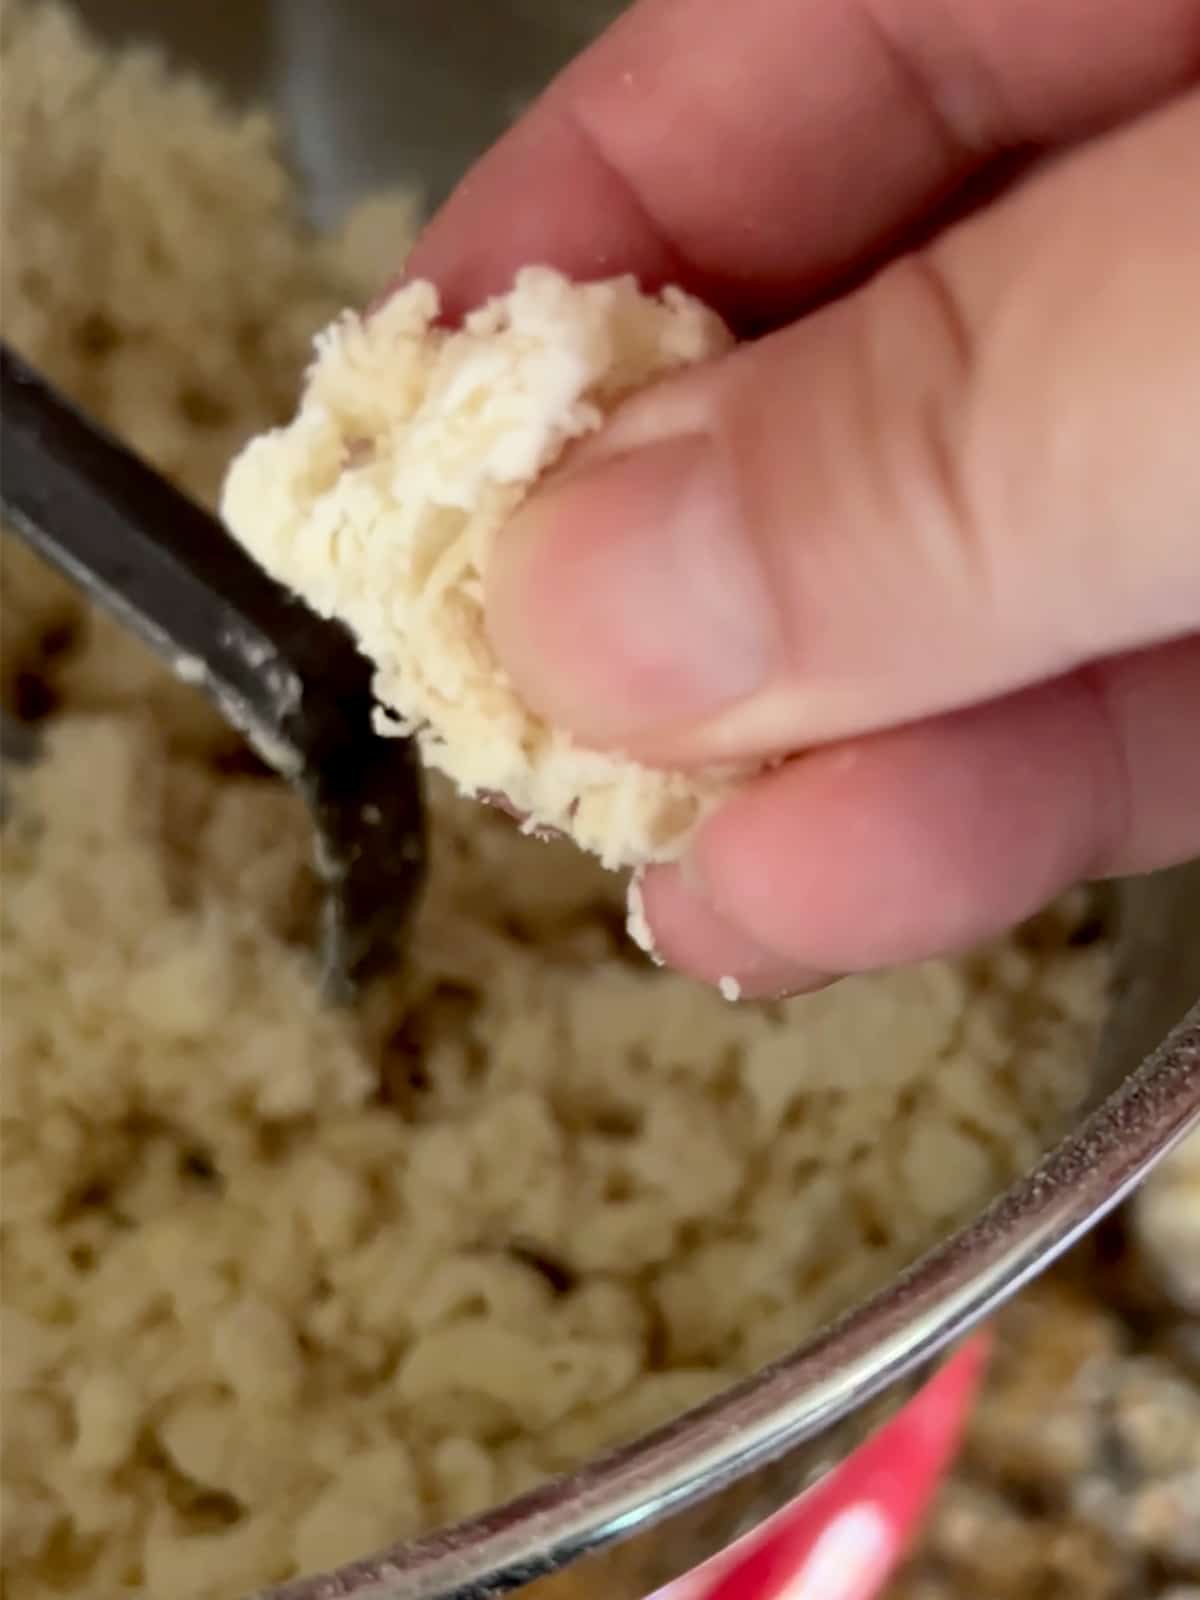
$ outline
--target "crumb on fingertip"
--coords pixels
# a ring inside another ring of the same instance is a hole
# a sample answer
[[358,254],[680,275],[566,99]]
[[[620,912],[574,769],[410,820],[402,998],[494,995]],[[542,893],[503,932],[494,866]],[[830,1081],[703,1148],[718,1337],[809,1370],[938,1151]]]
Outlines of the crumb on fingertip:
[[643,890],[644,868],[637,868],[632,875],[628,884],[626,930],[633,943],[646,954],[657,967],[664,965],[663,957],[658,950],[646,915]]
[[731,976],[727,975],[720,978],[718,984],[718,989],[722,997],[731,1004],[740,1000],[742,996],[742,989],[738,980]]

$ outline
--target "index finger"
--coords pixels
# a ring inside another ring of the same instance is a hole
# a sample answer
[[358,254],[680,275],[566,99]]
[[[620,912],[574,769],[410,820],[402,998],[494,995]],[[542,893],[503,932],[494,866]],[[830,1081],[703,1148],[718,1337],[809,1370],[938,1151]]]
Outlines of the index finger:
[[736,324],[786,314],[877,252],[997,158],[1076,139],[1146,108],[1200,73],[1200,0],[895,0],[641,0],[567,70],[473,170],[419,241],[407,273],[437,281],[451,317],[508,286],[517,267],[538,261],[585,280],[633,271],[650,288],[670,280],[694,291]]

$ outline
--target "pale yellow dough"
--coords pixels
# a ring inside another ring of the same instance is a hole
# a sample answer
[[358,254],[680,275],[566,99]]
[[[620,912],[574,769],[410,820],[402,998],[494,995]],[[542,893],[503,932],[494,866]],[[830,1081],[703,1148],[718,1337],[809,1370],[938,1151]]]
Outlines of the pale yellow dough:
[[570,443],[594,431],[620,400],[658,378],[726,349],[731,341],[720,319],[677,289],[646,296],[630,277],[579,286],[546,268],[521,271],[513,287],[450,331],[437,325],[438,297],[431,284],[414,282],[367,318],[347,312],[320,337],[297,418],[249,445],[230,471],[222,506],[227,523],[268,571],[301,594],[317,611],[346,621],[377,668],[376,693],[393,715],[379,722],[384,731],[416,734],[424,759],[471,796],[502,796],[531,829],[554,829],[614,867],[672,859],[733,779],[729,771],[688,777],[585,749],[529,711],[497,665],[484,629],[483,584],[496,539],[523,497]]

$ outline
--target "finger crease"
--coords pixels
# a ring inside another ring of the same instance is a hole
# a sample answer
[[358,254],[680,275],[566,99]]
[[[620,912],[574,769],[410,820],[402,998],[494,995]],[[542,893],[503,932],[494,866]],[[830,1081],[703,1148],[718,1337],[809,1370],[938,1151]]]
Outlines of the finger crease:
[[994,593],[994,574],[983,529],[965,480],[963,432],[977,362],[976,339],[969,320],[952,285],[932,250],[921,250],[903,259],[925,298],[939,327],[950,370],[948,377],[934,386],[921,406],[921,430],[932,475],[955,536],[954,545],[965,559],[964,572],[969,588],[980,598]]
[[553,113],[569,138],[573,139],[581,146],[586,157],[619,186],[630,209],[651,237],[669,265],[668,279],[682,284],[689,276],[685,260],[673,242],[669,231],[652,212],[640,190],[610,153],[601,137],[592,127],[573,99],[552,97],[545,102],[546,109]]
[[[953,98],[975,109],[995,99],[991,74],[969,73],[972,93],[951,96],[949,74],[929,68],[920,51],[899,36],[887,15],[887,7],[876,0],[861,0],[859,15],[890,72],[931,129],[945,157],[948,171],[974,165],[998,153],[993,117],[976,114],[969,119],[950,110]],[[953,18],[945,18],[947,30],[952,26]]]
[[921,281],[936,315],[942,326],[958,377],[964,384],[975,366],[975,340],[971,326],[956,292],[932,249],[915,251],[908,259],[909,265]]

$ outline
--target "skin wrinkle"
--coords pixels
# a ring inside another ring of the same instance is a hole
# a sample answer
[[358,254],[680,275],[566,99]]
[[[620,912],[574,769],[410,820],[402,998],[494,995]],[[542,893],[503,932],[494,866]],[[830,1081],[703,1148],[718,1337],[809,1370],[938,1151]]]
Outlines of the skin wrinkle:
[[[962,50],[958,75],[928,61],[925,50],[904,33],[901,17],[894,16],[888,0],[860,0],[858,15],[898,81],[904,85],[917,112],[930,127],[946,152],[946,167],[961,167],[996,158],[1011,142],[1000,134],[1005,122],[994,113],[999,99],[996,74],[981,61],[974,50]],[[938,6],[936,24],[929,31],[941,41],[953,30],[956,42],[964,42],[958,16],[946,6]],[[970,108],[974,114],[970,119],[954,107]]]
[[961,383],[965,387],[973,376],[975,369],[975,339],[967,312],[959,296],[952,275],[944,270],[937,247],[915,253],[905,258],[900,266],[908,266],[917,276],[937,314],[936,319],[943,329]]
[[[949,479],[928,473],[931,459],[937,466],[939,443],[924,423],[938,411],[951,423],[961,377],[956,343],[915,256],[890,265],[869,292],[854,302],[847,350],[855,377],[848,435],[853,455],[843,445],[833,457],[835,485],[826,500],[844,514],[845,533],[855,538],[857,484],[865,484],[869,491],[862,515],[864,527],[894,526],[913,530],[923,565],[940,578],[953,566],[957,571],[963,543],[956,513],[958,498]],[[864,552],[862,580],[887,594],[896,575],[884,552],[871,547]],[[903,544],[895,545],[906,565],[912,558]],[[808,580],[817,594],[825,588],[814,575]],[[897,405],[897,384],[911,396]],[[949,376],[943,376],[943,351],[949,357]],[[928,396],[924,405],[914,403],[917,393]],[[910,330],[921,330],[914,348]]]
[[[980,375],[979,341],[951,273],[946,270],[937,245],[910,255],[899,265],[931,307],[935,329],[941,329],[940,346],[949,354],[949,376],[939,376],[926,403],[913,412],[923,450],[917,453],[921,483],[934,486],[934,505],[944,508],[947,538],[939,541],[943,551],[950,546],[965,589],[987,599],[985,608],[996,614],[998,604],[994,554],[989,543],[984,520],[977,514],[967,480],[969,454],[961,444]],[[918,513],[917,527],[929,525]],[[936,565],[944,572],[944,562]]]
[[789,592],[782,560],[782,541],[766,537],[768,525],[766,518],[754,512],[756,475],[753,471],[753,457],[737,446],[728,418],[739,419],[739,406],[729,403],[731,384],[725,380],[717,386],[709,409],[711,420],[706,436],[717,459],[714,470],[724,478],[728,500],[736,508],[744,542],[758,571],[763,577],[774,637],[775,677],[785,674],[792,665],[788,660],[789,646],[794,630],[787,628],[779,603],[780,596]]
[[[653,213],[643,190],[633,182],[615,158],[602,134],[586,114],[584,103],[579,97],[553,91],[546,96],[546,107],[569,137],[582,146],[587,156],[612,180],[619,185],[630,209],[646,229],[662,258],[663,266],[652,276],[638,275],[641,287],[650,292],[669,282],[682,283],[693,275],[670,235]],[[603,276],[612,269],[604,262],[597,267],[597,276]]]
[[[811,635],[805,617],[797,615],[799,602],[808,602],[810,590],[794,582],[789,557],[793,539],[771,536],[781,513],[774,501],[774,475],[764,453],[772,447],[772,431],[763,410],[772,410],[772,397],[757,379],[757,353],[752,350],[727,361],[715,400],[714,435],[721,441],[722,467],[732,484],[735,501],[742,509],[742,529],[765,576],[773,608],[780,617],[778,628],[784,658],[778,678],[785,683],[804,669],[794,646]],[[744,721],[744,708],[716,720]],[[804,538],[805,529],[796,525],[795,538]]]

